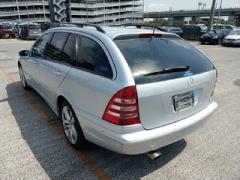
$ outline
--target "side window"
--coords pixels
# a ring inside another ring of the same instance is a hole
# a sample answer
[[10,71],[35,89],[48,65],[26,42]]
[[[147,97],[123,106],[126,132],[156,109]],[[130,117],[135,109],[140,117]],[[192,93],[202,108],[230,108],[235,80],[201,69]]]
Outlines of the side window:
[[35,57],[43,57],[44,55],[44,50],[46,46],[48,40],[49,34],[44,34],[34,45],[32,48],[32,56]]
[[77,66],[84,69],[106,77],[110,77],[110,79],[113,75],[111,67],[109,63],[109,61],[104,51],[100,45],[98,43],[91,39],[87,37],[81,36],[79,36],[78,43],[77,58],[78,56],[77,62]]
[[44,54],[47,59],[52,59],[58,61],[62,61],[62,50],[67,39],[69,35],[68,33],[60,32],[55,32],[53,36],[50,42],[51,43],[47,43]]
[[70,64],[73,64],[75,60],[76,45],[76,41],[75,34],[70,34],[68,37],[68,38],[63,49],[62,54],[62,60]]

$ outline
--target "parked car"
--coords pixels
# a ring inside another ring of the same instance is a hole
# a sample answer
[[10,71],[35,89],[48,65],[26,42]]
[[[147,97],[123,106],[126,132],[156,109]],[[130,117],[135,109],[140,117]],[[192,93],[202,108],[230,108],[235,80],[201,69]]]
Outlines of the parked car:
[[192,24],[190,25],[185,25],[182,27],[183,31],[183,36],[185,39],[192,40],[199,40],[201,36],[207,32],[207,26],[206,26],[203,24]]
[[42,33],[43,32],[47,30],[52,28],[59,27],[59,23],[47,22],[43,23],[40,24],[41,28]]
[[41,27],[39,24],[35,23],[31,23],[27,22],[28,23],[23,23],[19,24],[19,31],[18,35],[20,39],[28,39],[26,40],[34,39],[38,39],[41,35],[42,34]]
[[232,25],[216,24],[213,24],[213,29],[225,29],[232,30],[236,29],[236,26]]
[[183,35],[183,30],[181,28],[177,27],[161,27],[161,28],[163,31],[173,33],[179,35],[181,38]]
[[196,24],[196,26],[200,31],[202,34],[207,32],[207,28],[208,29],[206,25],[204,24]]
[[5,24],[0,24],[0,38],[15,38],[15,33],[11,25],[10,24],[4,23]]
[[237,29],[237,27],[233,25],[225,25],[225,28],[231,30]]
[[30,50],[23,50],[19,52],[20,57],[18,63],[21,82],[24,88],[32,87],[43,97],[56,114],[61,118],[65,134],[70,144],[78,148],[87,140],[103,147],[122,154],[137,154],[146,153],[180,140],[203,123],[206,119],[217,107],[217,103],[213,100],[213,96],[217,75],[215,67],[205,55],[175,34],[165,32],[134,28],[106,27],[99,26],[95,29],[74,27],[64,27],[49,29],[38,39]]
[[236,29],[234,30],[227,36],[223,39],[223,45],[226,46],[240,46],[240,29]]
[[78,26],[72,23],[62,23],[50,22],[46,22],[48,23],[43,23],[41,24],[41,28],[42,32],[43,32],[49,29],[57,27],[74,27]]
[[219,45],[217,44],[222,44],[223,38],[228,35],[230,31],[227,29],[217,29],[215,30],[211,30],[203,35],[201,36],[200,40],[201,44],[214,44]]
[[116,25],[111,27],[121,27],[136,28],[136,27],[140,29],[156,30],[161,31],[167,32],[179,35],[181,38],[183,34],[183,33],[182,29],[177,27],[168,27],[162,26],[164,27],[159,26],[147,25],[142,24],[144,25],[122,25],[124,26],[120,25],[121,26]]

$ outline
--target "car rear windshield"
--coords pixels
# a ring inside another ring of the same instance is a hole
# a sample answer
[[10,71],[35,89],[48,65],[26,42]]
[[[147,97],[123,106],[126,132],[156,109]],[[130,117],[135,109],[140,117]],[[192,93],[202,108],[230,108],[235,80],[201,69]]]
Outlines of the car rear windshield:
[[41,27],[40,25],[39,25],[29,25],[29,29],[37,30],[42,28]]
[[[195,48],[188,43],[181,39],[177,37],[166,36],[162,35],[154,35],[137,35],[117,37],[114,41],[124,56],[131,70],[135,80],[136,84],[142,84],[155,82],[167,80],[189,76],[206,72],[211,70],[215,67],[213,65],[207,57]],[[187,67],[187,70],[183,71],[173,71],[166,73],[156,73],[153,75],[148,75],[149,73],[158,72],[168,68],[174,68],[176,69],[180,67]]]

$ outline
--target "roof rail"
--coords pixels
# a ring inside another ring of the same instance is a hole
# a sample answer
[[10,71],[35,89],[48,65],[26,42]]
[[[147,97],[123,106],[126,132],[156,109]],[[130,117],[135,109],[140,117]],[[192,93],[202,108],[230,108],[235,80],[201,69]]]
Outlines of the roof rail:
[[129,27],[133,26],[131,27],[135,27],[139,29],[146,27],[144,28],[151,28],[162,31],[166,31],[164,29],[158,26],[149,25],[139,24],[129,24],[125,25],[113,25],[116,26]]
[[138,25],[133,25],[136,26],[138,28],[143,28],[141,27],[145,28],[144,27],[148,28],[152,28],[162,31],[164,31],[164,29],[160,28],[162,27],[151,25],[142,25],[136,24]]
[[105,34],[105,32],[102,27],[99,26],[95,24],[85,23],[70,23],[76,25],[76,26],[80,27],[84,28],[82,27],[86,26],[84,27],[88,26],[96,28],[96,30]]

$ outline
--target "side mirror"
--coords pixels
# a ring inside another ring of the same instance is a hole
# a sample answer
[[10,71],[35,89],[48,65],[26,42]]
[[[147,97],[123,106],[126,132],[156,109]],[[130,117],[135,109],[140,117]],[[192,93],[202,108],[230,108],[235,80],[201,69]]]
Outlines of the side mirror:
[[19,52],[19,56],[22,57],[28,57],[30,55],[30,51],[28,50],[23,50]]

